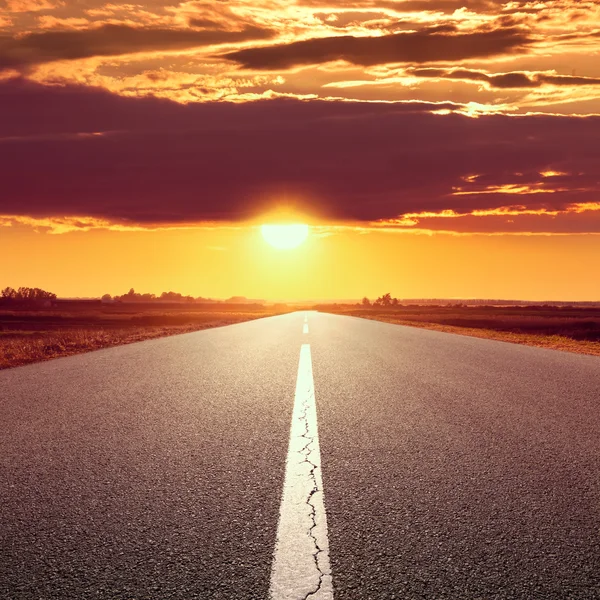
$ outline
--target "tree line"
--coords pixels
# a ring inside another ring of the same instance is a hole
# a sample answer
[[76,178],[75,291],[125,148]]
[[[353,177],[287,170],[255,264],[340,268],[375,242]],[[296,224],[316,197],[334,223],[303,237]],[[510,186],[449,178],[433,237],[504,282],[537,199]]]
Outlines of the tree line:
[[201,297],[194,298],[190,295],[184,296],[183,294],[170,291],[158,295],[150,293],[138,293],[132,287],[126,294],[112,296],[109,294],[102,295],[102,301],[107,302],[148,302],[155,301],[179,303],[208,302],[211,300]]
[[57,295],[39,288],[21,287],[15,290],[14,288],[6,287],[1,292],[1,298],[8,303],[13,302],[17,303],[22,302],[39,302],[56,300]]
[[103,295],[101,299],[104,303],[119,302],[123,302],[127,303],[134,302],[140,302],[189,303],[214,304],[242,304],[247,305],[251,304],[255,305],[258,304],[262,305],[266,302],[261,299],[251,299],[241,296],[235,296],[225,300],[217,300],[200,296],[196,297],[175,292],[169,291],[158,295],[150,293],[138,293],[132,288],[125,294],[112,296],[108,294]]
[[382,307],[399,306],[400,304],[398,298],[392,297],[390,293],[386,293],[375,300],[371,302],[368,297],[364,297],[361,302],[363,307]]

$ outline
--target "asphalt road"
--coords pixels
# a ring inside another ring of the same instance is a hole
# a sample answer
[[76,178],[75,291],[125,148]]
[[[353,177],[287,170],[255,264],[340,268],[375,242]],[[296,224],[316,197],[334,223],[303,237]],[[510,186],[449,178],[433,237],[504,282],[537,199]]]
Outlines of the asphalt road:
[[318,313],[309,313],[309,333],[303,333],[304,312],[232,326],[130,345],[0,372],[0,599],[5,600],[190,600],[267,598],[278,522],[301,344],[311,346],[331,568],[335,599],[600,600],[600,359]]

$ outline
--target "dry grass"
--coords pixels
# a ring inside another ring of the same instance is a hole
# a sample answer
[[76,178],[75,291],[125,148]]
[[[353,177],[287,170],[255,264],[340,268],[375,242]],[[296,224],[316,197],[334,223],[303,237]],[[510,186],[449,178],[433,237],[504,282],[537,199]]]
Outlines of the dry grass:
[[116,309],[106,308],[70,311],[51,309],[36,311],[0,311],[0,369],[13,367],[69,355],[156,338],[238,323],[286,311],[271,309],[244,311],[242,307],[235,310],[223,311],[181,308],[166,310],[136,310],[130,307]]
[[[162,305],[122,305],[92,306],[74,303],[65,307],[40,310],[0,310],[0,369],[7,368],[103,348],[241,322],[294,310],[287,307],[204,306],[200,305],[169,307]],[[319,310],[471,336],[600,356],[600,309],[591,309],[547,307],[463,307],[409,306],[390,309],[365,309],[354,306],[318,306]]]
[[600,343],[578,340],[563,336],[555,335],[528,334],[515,332],[498,331],[490,329],[451,326],[423,321],[415,321],[391,319],[385,317],[381,318],[375,315],[366,318],[398,324],[416,327],[481,338],[491,339],[527,345],[600,356]]
[[600,309],[576,309],[556,307],[444,307],[412,306],[393,309],[364,309],[353,307],[339,307],[332,309],[320,308],[323,310],[386,322],[476,337],[592,355],[600,356]]

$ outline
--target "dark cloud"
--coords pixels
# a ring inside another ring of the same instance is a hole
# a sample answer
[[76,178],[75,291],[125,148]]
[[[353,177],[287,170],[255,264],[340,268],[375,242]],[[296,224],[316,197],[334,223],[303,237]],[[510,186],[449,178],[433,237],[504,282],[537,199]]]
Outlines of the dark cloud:
[[[149,98],[126,98],[98,88],[79,86],[43,86],[22,78],[0,83],[0,114],[5,110],[10,112],[12,118],[0,120],[0,139],[10,137],[44,136],[111,131],[143,132],[148,131],[193,131],[200,132],[216,128],[220,131],[255,131],[263,128],[295,128],[314,121],[329,120],[369,119],[374,109],[370,104],[357,102],[340,105],[336,111],[323,110],[330,102],[301,102],[291,99],[283,99],[271,102],[248,102],[237,109],[230,103],[179,104],[165,99]],[[394,114],[405,112],[410,114],[435,110],[455,110],[461,106],[450,102],[441,103],[411,102],[391,105],[378,105],[377,111],[381,114],[388,112]],[[272,114],[267,110],[270,106],[279,109]],[[285,122],[289,118],[295,122]]]
[[[257,215],[285,199],[298,209],[333,219],[366,221],[393,218],[403,213],[447,209],[463,211],[532,202],[559,207],[571,202],[596,201],[599,189],[600,117],[560,117],[549,115],[467,117],[459,114],[432,114],[433,110],[454,108],[451,104],[330,102],[281,99],[241,104],[220,103],[184,105],[153,99],[122,98],[94,90],[75,88],[47,88],[21,82],[0,84],[0,114],[10,114],[12,118],[0,120],[0,214],[43,216],[83,215],[145,223],[175,223],[208,220],[235,220]],[[552,193],[527,196],[499,193],[499,185],[536,186]],[[539,172],[549,169],[567,174],[543,179]],[[458,188],[474,194],[454,195]],[[111,131],[103,136],[89,133]]]
[[518,2],[506,2],[506,0],[352,0],[299,0],[298,4],[315,8],[341,9],[380,10],[385,9],[399,14],[408,13],[434,12],[450,15],[461,9],[471,12],[505,17],[512,14],[525,15],[536,15],[548,10],[563,10],[574,7],[581,8],[579,17],[586,16],[593,4],[575,0],[575,4],[570,4],[568,1],[557,7],[556,2],[548,2],[532,3],[525,0]]
[[507,73],[488,76],[488,81],[492,87],[505,89],[511,88],[536,87],[540,83],[538,81],[530,79],[526,74],[518,72],[514,72],[512,73]]
[[226,54],[225,58],[240,63],[244,68],[263,70],[285,69],[296,66],[318,64],[336,60],[344,60],[357,65],[367,66],[379,64],[408,62],[419,63],[462,60],[467,58],[484,57],[511,52],[526,46],[530,41],[527,35],[516,29],[502,29],[491,31],[468,33],[451,33],[446,31],[427,30],[394,34],[376,37],[359,37],[347,36],[323,38],[269,46],[245,49]]
[[212,19],[206,18],[192,18],[188,20],[191,27],[195,27],[204,29],[208,28],[209,29],[213,29],[218,30],[223,28],[223,23],[217,21]]
[[426,11],[451,13],[462,8],[478,12],[492,12],[497,13],[500,7],[505,4],[505,0],[389,0],[356,0],[352,1],[344,0],[299,0],[298,4],[315,8],[319,7],[351,9],[384,9],[396,11],[400,13],[409,12],[421,12]]
[[583,85],[600,85],[600,78],[582,77],[575,76],[545,75],[538,75],[536,80],[555,85],[576,86]]
[[406,70],[411,76],[460,80],[482,81],[494,88],[506,89],[525,88],[535,88],[545,84],[550,84],[560,86],[600,85],[600,78],[583,77],[556,75],[549,75],[545,73],[534,73],[514,72],[495,74],[488,74],[480,71],[461,69],[418,68]]
[[434,68],[421,68],[419,69],[409,69],[407,72],[412,76],[428,78],[439,78],[463,81],[480,81],[488,83],[491,87],[500,88],[523,88],[538,87],[542,83],[531,78],[525,73],[518,72],[490,75],[480,71],[461,69],[454,69],[450,70]]
[[15,36],[0,36],[0,69],[12,68],[17,69],[32,65],[61,60],[81,59],[97,56],[110,56],[149,51],[167,51],[180,50],[216,44],[230,43],[253,39],[265,39],[273,36],[273,31],[250,26],[242,31],[216,31],[183,29],[137,28],[125,25],[109,25],[78,31],[51,31]]

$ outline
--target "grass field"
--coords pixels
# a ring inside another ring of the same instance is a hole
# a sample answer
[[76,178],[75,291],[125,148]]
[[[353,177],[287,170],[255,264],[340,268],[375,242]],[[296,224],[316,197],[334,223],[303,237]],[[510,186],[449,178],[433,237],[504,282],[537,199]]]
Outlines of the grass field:
[[37,310],[15,309],[0,309],[0,369],[2,369],[103,348],[155,338],[237,323],[249,320],[286,312],[284,307],[266,307],[251,305],[181,305],[177,306],[128,304],[116,305],[88,305],[74,303],[70,306]]
[[494,339],[533,346],[549,348],[600,356],[600,308],[578,308],[545,306],[505,307],[483,306],[408,306],[387,308],[361,308],[354,306],[320,306],[320,311],[344,314],[398,324],[418,327],[477,337]]
[[[176,305],[148,304],[92,305],[74,303],[41,310],[11,309],[0,309],[0,369],[7,368],[88,351],[160,337],[237,323],[294,310],[287,307],[266,307],[254,305]],[[324,312],[343,314],[382,321],[510,342],[600,356],[600,308],[529,307],[408,306],[388,308],[363,308],[352,305],[323,305],[315,308]]]

